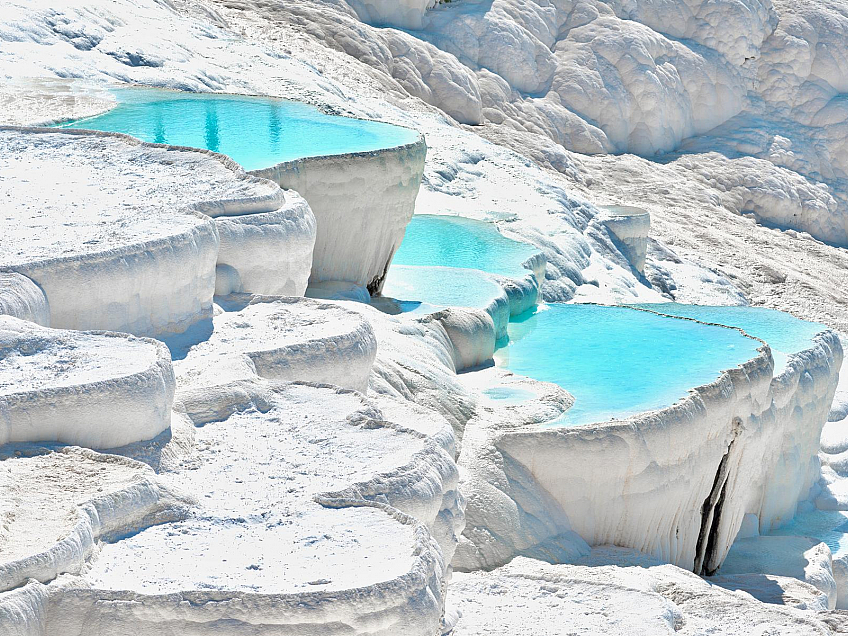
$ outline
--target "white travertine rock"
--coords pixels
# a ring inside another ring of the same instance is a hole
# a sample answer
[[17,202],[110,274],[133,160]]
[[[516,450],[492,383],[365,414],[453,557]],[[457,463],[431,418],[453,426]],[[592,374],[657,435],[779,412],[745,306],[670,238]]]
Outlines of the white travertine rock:
[[[45,292],[50,311],[50,325],[57,328],[117,330],[142,335],[157,335],[182,331],[200,319],[210,317],[219,239],[216,223],[208,215],[254,214],[279,210],[284,198],[276,184],[250,177],[228,158],[212,153],[147,145],[127,136],[107,133],[8,127],[0,130],[0,159],[4,176],[0,191],[18,201],[11,210],[0,254],[0,270],[26,275]],[[33,171],[51,174],[55,184],[49,189],[33,189],[29,183]],[[298,249],[292,268],[302,267],[306,260]],[[308,233],[308,219],[305,215],[300,234]],[[52,231],[61,222],[62,232]]]
[[436,322],[445,330],[452,346],[451,350],[454,369],[458,372],[480,365],[492,359],[497,339],[497,329],[490,315],[485,311],[466,308],[448,308],[437,311],[422,318],[421,322],[425,324],[432,322]]
[[371,297],[367,289],[363,286],[358,285],[354,283],[339,281],[324,281],[326,282],[316,283],[308,286],[305,295],[306,297],[318,299],[354,301],[364,303],[371,303]]
[[9,636],[45,636],[45,614],[49,593],[47,588],[35,580],[30,580],[26,584],[7,592],[0,592],[0,621]]
[[307,201],[315,216],[317,227],[310,282],[339,281],[351,282],[366,287],[372,295],[380,292],[393,255],[402,241],[406,226],[412,216],[424,168],[426,146],[423,137],[413,144],[378,151],[299,159],[265,169],[252,171],[251,174],[272,180],[283,188],[295,190]]
[[836,585],[836,609],[844,610],[848,609],[848,564],[844,555],[843,557],[835,558],[831,562],[833,575]]
[[462,440],[461,466],[467,500],[465,529],[459,541],[453,563],[454,568],[463,571],[496,568],[518,554],[551,562],[570,562],[587,554],[590,548],[583,539],[571,530],[569,523],[556,501],[528,476],[527,471],[509,457],[499,453],[494,447],[493,438],[500,427],[530,427],[556,419],[573,405],[574,397],[557,385],[515,375],[498,367],[480,368],[461,376],[462,383],[478,397],[473,417],[466,426]]
[[37,323],[43,326],[50,326],[50,313],[48,301],[43,291],[31,280],[21,274],[0,272],[0,315],[7,315]]
[[312,256],[316,232],[315,218],[304,199],[291,190],[285,194],[285,205],[278,210],[253,214],[220,216],[215,218],[220,240],[217,262],[217,266],[220,276],[216,275],[215,295],[227,295],[231,293],[250,293],[267,295],[304,296],[312,264]]
[[379,25],[392,26],[407,29],[416,29],[422,27],[424,12],[436,4],[438,0],[352,0],[351,5],[364,21]]
[[692,40],[717,51],[734,64],[741,65],[749,58],[757,58],[763,43],[771,34],[777,24],[778,16],[772,6],[771,0],[722,0],[711,2],[707,0],[613,0],[609,3],[619,18],[640,22],[656,31],[677,39]]
[[741,525],[736,537],[736,540],[750,538],[759,536],[759,518],[756,514],[750,513],[746,513],[743,517]]
[[809,537],[785,536],[763,536],[735,540],[719,570],[719,575],[766,574],[796,578],[815,587],[825,595],[828,609],[835,609],[837,602],[837,587],[832,566],[832,554],[827,545]]
[[96,116],[113,108],[116,103],[113,94],[94,83],[81,80],[55,77],[18,77],[9,79],[0,86],[0,124],[19,125],[44,125],[70,120]]
[[377,345],[371,324],[362,316],[332,302],[309,299],[232,295],[219,301],[231,310],[219,313],[213,320],[213,331],[207,340],[191,348],[185,359],[175,362],[178,391],[203,393],[212,387],[234,381],[259,377],[276,380],[318,382],[361,391],[365,390],[376,353]]
[[163,344],[153,340],[109,332],[80,332],[51,329],[7,316],[0,316],[0,444],[12,442],[59,442],[95,448],[111,448],[154,437],[170,426],[175,383],[169,352]]
[[[455,438],[447,422],[428,411],[383,397],[376,404],[356,393],[335,388],[254,381],[219,387],[227,405],[212,419],[203,399],[185,405],[198,426],[193,459],[158,478],[195,498],[199,505],[188,516],[103,545],[92,565],[74,585],[52,599],[45,633],[60,627],[66,635],[109,634],[128,628],[151,634],[178,628],[185,634],[204,634],[210,621],[225,620],[230,633],[318,630],[327,634],[432,634],[438,628],[448,572],[442,549],[450,556],[462,523],[462,499],[457,490],[458,474],[453,458]],[[415,429],[394,423],[395,418],[415,422]],[[443,548],[429,535],[428,527],[445,542]]]
[[[13,558],[0,564],[0,627],[17,636],[88,636],[126,630],[150,635],[177,628],[184,634],[207,634],[210,622],[224,621],[229,633],[273,634],[313,629],[325,634],[389,635],[398,633],[429,636],[439,629],[451,557],[465,520],[455,461],[456,439],[449,423],[432,411],[383,394],[368,400],[358,393],[333,387],[252,380],[221,386],[203,396],[191,396],[180,406],[198,427],[190,447],[158,477],[137,461],[81,449],[35,449],[0,457],[0,495],[0,514],[6,518],[14,505],[25,505],[25,513],[0,526],[0,555]],[[70,515],[82,494],[95,489],[97,497],[79,508],[79,523]],[[55,476],[62,471],[79,475],[69,492]],[[34,516],[41,518],[41,533],[26,534]],[[81,576],[63,576],[43,586],[29,576],[45,583],[64,572]],[[54,536],[67,535],[53,546]]]
[[640,208],[629,206],[602,206],[604,212],[601,217],[601,221],[607,228],[620,242],[623,246],[623,252],[636,270],[644,275],[647,250],[647,241],[650,229],[650,215],[647,211]]
[[[707,633],[741,636],[756,633],[772,633],[787,636],[823,636],[845,627],[844,616],[834,613],[810,611],[761,602],[746,592],[744,587],[724,589],[675,566],[662,564],[621,549],[594,549],[591,556],[572,565],[551,565],[521,556],[495,571],[455,575],[450,587],[449,600],[462,615],[453,633],[457,636],[481,636],[492,633],[493,616],[499,633],[522,636],[550,633],[603,634],[607,636],[667,636],[672,634],[691,636]],[[775,591],[786,590],[783,595],[812,601],[814,589],[792,579],[771,576],[767,584]],[[549,631],[552,624],[565,626],[565,632]],[[817,609],[813,603],[806,610]]]
[[[3,530],[0,534],[0,591],[6,592],[33,579],[45,583],[64,573],[77,574],[83,570],[88,559],[97,553],[97,541],[130,533],[153,524],[183,517],[186,512],[186,500],[162,486],[148,466],[134,460],[73,447],[49,449],[17,445],[5,447],[0,456],[0,514],[3,520]],[[0,608],[0,623],[5,631],[19,624],[15,617],[4,616]]]

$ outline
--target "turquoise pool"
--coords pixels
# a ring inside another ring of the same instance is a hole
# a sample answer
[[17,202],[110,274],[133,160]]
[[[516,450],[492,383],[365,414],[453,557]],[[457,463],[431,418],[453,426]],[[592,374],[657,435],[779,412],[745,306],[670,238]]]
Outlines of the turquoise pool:
[[495,363],[516,373],[557,384],[569,390],[575,396],[575,405],[555,425],[569,426],[626,417],[645,411],[669,406],[687,394],[688,389],[714,381],[722,370],[733,367],[755,357],[760,343],[744,336],[735,330],[665,317],[630,308],[564,304],[551,304],[512,319],[508,328],[509,344],[495,352]]
[[405,303],[406,311],[413,313],[430,313],[440,308],[453,306],[485,309],[504,294],[502,287],[487,275],[479,271],[446,267],[424,267],[399,265],[394,264],[390,267],[381,295],[402,301],[416,301]]
[[775,361],[776,372],[785,367],[788,355],[805,349],[809,347],[815,335],[827,329],[826,325],[804,321],[784,312],[763,308],[740,306],[703,306],[672,303],[638,305],[653,311],[741,328],[746,332],[767,342],[772,350]]
[[306,157],[370,151],[412,143],[418,138],[418,133],[412,130],[383,123],[326,115],[311,106],[302,103],[272,98],[179,92],[156,89],[125,88],[113,90],[119,105],[105,114],[58,125],[64,127],[126,133],[144,141],[207,149],[228,155],[246,170],[266,168],[285,161]]
[[848,555],[848,511],[833,511],[815,510],[796,515],[793,520],[780,528],[769,533],[770,535],[791,536],[806,536],[814,538],[826,543],[831,550],[834,557],[842,557]]
[[403,242],[393,259],[393,265],[440,266],[474,269],[509,277],[521,277],[528,273],[523,264],[540,251],[533,246],[504,237],[492,223],[451,216],[427,215],[415,215],[407,226]]

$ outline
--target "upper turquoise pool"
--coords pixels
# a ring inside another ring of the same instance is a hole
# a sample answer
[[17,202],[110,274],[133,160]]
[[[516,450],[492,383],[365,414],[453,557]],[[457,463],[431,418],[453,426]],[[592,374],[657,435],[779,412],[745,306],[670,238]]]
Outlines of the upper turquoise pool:
[[706,306],[671,303],[637,305],[664,314],[693,318],[701,321],[737,327],[769,344],[775,360],[775,368],[778,373],[786,364],[789,355],[803,350],[809,347],[815,335],[827,329],[823,324],[804,321],[784,312],[763,308],[743,306]]
[[125,133],[147,142],[202,148],[228,155],[246,170],[267,168],[282,162],[300,158],[377,150],[412,143],[418,139],[418,132],[384,123],[327,115],[306,104],[274,98],[180,92],[155,89],[126,88],[113,90],[119,105],[101,115],[58,125],[64,127]]
[[501,234],[493,223],[473,220],[461,217],[433,215],[414,215],[407,227],[403,241],[393,260],[393,265],[438,266],[473,269],[509,277],[521,277],[529,272],[523,265],[540,251],[529,244],[509,239]]
[[587,305],[551,304],[513,319],[508,326],[509,344],[495,353],[496,363],[519,374],[558,384],[574,394],[575,404],[555,425],[570,426],[627,417],[645,411],[669,406],[687,394],[688,390],[716,380],[722,371],[754,358],[760,343],[735,330],[666,317],[630,308]]

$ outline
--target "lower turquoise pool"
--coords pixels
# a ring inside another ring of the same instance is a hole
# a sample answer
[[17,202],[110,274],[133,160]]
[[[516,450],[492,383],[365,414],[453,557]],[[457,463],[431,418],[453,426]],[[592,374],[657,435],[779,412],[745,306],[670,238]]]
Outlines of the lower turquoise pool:
[[575,404],[555,425],[570,426],[624,417],[670,405],[686,395],[689,389],[714,381],[724,369],[731,368],[756,356],[760,342],[746,337],[736,330],[666,317],[630,308],[587,305],[551,304],[513,319],[508,326],[509,344],[495,352],[496,363],[516,373],[560,385],[575,395]]
[[379,122],[327,115],[306,104],[275,98],[181,92],[156,89],[126,88],[113,90],[119,104],[113,109],[101,115],[58,125],[62,127],[125,133],[147,142],[186,146],[210,150],[228,155],[246,170],[260,169],[298,158],[378,150],[412,143],[418,139],[418,133],[412,130]]
[[403,301],[417,301],[418,305],[408,302],[408,312],[419,313],[429,313],[443,307],[468,307],[480,309],[486,309],[498,298],[503,296],[503,290],[499,284],[485,274],[479,271],[445,267],[424,267],[397,265],[393,264],[389,270],[382,292],[383,296]]

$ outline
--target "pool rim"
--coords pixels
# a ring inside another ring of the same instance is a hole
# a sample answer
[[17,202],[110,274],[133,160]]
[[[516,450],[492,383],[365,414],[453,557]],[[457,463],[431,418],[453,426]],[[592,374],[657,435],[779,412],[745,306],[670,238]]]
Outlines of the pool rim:
[[[336,159],[371,157],[378,153],[411,149],[423,143],[426,150],[426,136],[419,130],[404,125],[361,117],[330,112],[327,105],[269,95],[247,93],[186,91],[179,89],[132,83],[115,85],[107,84],[105,89],[132,90],[148,90],[177,93],[182,95],[215,96],[238,98],[242,97],[283,101],[304,105],[315,109],[323,115],[391,126],[415,133],[416,137],[412,142],[382,147],[374,150],[356,151],[334,154],[304,156],[276,163],[269,166],[248,170],[244,168],[228,155],[199,147],[158,144],[154,142],[141,142],[157,145],[199,150],[222,155],[233,161],[248,174],[262,178],[267,178],[252,173],[271,170],[305,160]],[[112,132],[81,128],[72,128],[68,125],[74,122],[84,122],[110,112],[119,106],[121,102],[115,100],[109,109],[81,118],[69,118],[41,123],[38,127],[63,130],[86,130],[94,132]],[[114,133],[122,135],[133,137],[125,133]]]
[[[593,302],[579,303],[545,303],[561,305],[584,305],[635,310],[667,318],[686,320],[706,326],[735,330],[744,336],[760,343],[755,356],[732,367],[720,370],[715,380],[687,389],[686,394],[680,397],[668,406],[646,410],[619,418],[592,421],[580,424],[556,426],[552,425],[558,418],[528,425],[502,427],[501,434],[508,435],[533,434],[544,432],[563,434],[572,431],[627,429],[638,428],[642,425],[650,425],[650,421],[659,419],[663,415],[682,407],[684,403],[717,387],[726,380],[733,381],[733,376],[742,373],[749,376],[749,371],[765,363],[771,366],[771,382],[780,381],[791,372],[792,362],[799,355],[823,344],[823,340],[835,338],[841,344],[838,333],[834,329],[827,328],[815,334],[810,340],[812,346],[789,354],[786,366],[779,374],[775,374],[775,362],[770,346],[762,339],[748,333],[742,328],[664,313],[638,306],[623,304],[609,304]],[[514,373],[518,375],[542,382],[531,376]],[[567,417],[567,410],[559,417]],[[501,367],[508,371],[512,371],[507,367]],[[568,387],[561,387],[568,391]]]

